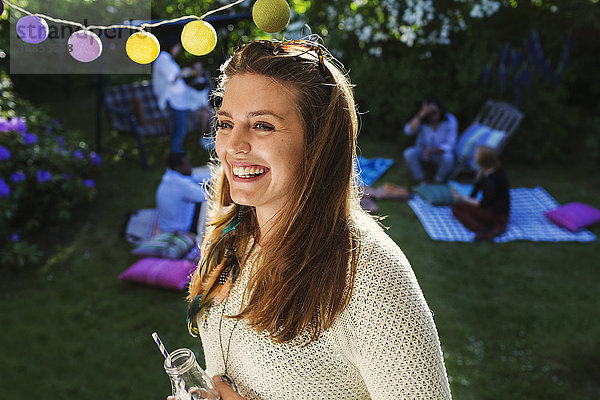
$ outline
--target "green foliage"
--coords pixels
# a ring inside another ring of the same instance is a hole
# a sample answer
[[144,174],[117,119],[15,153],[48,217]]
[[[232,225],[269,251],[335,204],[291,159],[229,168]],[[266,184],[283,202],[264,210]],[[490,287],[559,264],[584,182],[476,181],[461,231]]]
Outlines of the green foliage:
[[28,243],[24,237],[50,225],[63,224],[71,219],[72,210],[79,205],[91,201],[95,194],[95,182],[90,178],[100,162],[100,157],[89,150],[86,143],[66,138],[60,124],[44,112],[13,96],[10,81],[7,76],[2,75],[0,82],[2,93],[0,100],[0,206],[0,247],[2,251],[2,266],[7,268],[20,267],[39,261],[40,254],[35,245]]
[[[600,49],[599,27],[591,15],[598,17],[600,12],[587,0],[573,2],[557,11],[520,2],[517,8],[504,8],[488,19],[471,22],[468,30],[453,34],[450,45],[426,45],[407,47],[397,42],[383,44],[380,58],[369,54],[368,48],[351,37],[342,39],[340,32],[336,33],[339,41],[329,41],[329,47],[339,48],[343,63],[349,68],[363,116],[361,134],[374,139],[388,140],[393,138],[403,148],[413,140],[402,134],[403,125],[417,109],[420,100],[431,94],[442,99],[447,109],[459,118],[459,131],[464,131],[487,99],[503,100],[516,105],[526,116],[504,152],[506,158],[535,164],[552,163],[586,163],[591,169],[599,164],[600,128],[594,115],[600,115],[600,107],[596,100],[600,94],[600,84],[593,77],[600,66],[596,55]],[[521,59],[511,67],[513,53],[520,53]],[[504,84],[500,85],[500,64],[504,69]],[[533,52],[531,46],[536,40],[539,52]],[[508,54],[500,61],[504,50]]]

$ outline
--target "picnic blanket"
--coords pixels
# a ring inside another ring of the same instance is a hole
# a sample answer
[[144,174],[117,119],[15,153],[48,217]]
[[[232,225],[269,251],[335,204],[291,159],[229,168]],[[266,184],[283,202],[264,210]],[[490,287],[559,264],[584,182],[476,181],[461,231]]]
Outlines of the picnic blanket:
[[[553,198],[541,187],[533,188],[515,188],[510,190],[511,202],[511,210],[510,219],[505,233],[495,238],[494,242],[506,242],[520,240],[555,242],[564,241],[587,242],[596,240],[596,236],[589,231],[585,230],[574,233],[560,227],[547,219],[543,213],[559,206],[558,202]],[[415,213],[426,231],[433,240],[446,241],[473,242],[475,234],[464,227],[452,214],[450,206],[433,206],[417,196],[407,202]],[[462,185],[456,189],[468,195],[468,185]]]
[[356,167],[364,186],[371,186],[378,179],[393,165],[394,161],[393,159],[379,158],[366,158],[358,155],[358,164]]

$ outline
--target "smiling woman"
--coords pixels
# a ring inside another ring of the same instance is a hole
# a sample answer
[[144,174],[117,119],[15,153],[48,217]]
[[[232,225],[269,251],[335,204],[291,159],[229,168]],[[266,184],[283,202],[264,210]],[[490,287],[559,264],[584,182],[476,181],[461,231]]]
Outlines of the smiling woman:
[[[287,90],[283,85],[268,77],[256,74],[241,74],[233,77],[228,84],[221,108],[218,114],[218,131],[216,143],[217,153],[230,186],[230,194],[234,203],[253,207],[261,234],[260,242],[265,242],[272,222],[276,221],[278,215],[290,201],[291,190],[298,178],[298,173],[301,169],[304,150],[304,137],[302,120],[296,106],[296,94],[293,88]],[[254,96],[246,96],[250,92]]]
[[368,214],[360,209],[358,183],[353,164],[356,158],[357,115],[350,83],[341,67],[322,46],[306,41],[279,42],[257,41],[243,46],[225,63],[215,96],[221,98],[217,128],[215,167],[210,196],[211,222],[203,246],[201,263],[190,284],[189,330],[202,338],[208,373],[214,376],[222,399],[288,399],[292,398],[379,399],[417,398],[426,399],[450,399],[450,393],[434,321],[410,266],[402,252]]

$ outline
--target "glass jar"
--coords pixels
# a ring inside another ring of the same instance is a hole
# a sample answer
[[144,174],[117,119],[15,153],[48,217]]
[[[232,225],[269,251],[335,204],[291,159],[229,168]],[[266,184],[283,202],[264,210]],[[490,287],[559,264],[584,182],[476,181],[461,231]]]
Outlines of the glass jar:
[[198,364],[194,354],[190,349],[184,348],[173,351],[165,361],[164,366],[166,372],[170,379],[172,388],[172,393],[176,400],[220,400],[220,396],[216,390],[214,382]]

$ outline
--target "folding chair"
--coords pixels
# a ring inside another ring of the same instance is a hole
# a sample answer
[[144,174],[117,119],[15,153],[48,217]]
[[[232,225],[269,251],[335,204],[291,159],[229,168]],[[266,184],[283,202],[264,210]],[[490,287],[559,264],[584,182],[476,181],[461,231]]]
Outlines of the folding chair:
[[[104,107],[107,112],[112,129],[120,133],[132,134],[136,141],[143,168],[149,169],[144,146],[144,140],[171,136],[173,132],[173,124],[169,110],[161,110],[158,105],[158,101],[153,91],[151,83],[147,81],[144,81],[110,87],[106,91],[104,97]],[[187,117],[187,130],[191,131],[204,123],[199,115],[193,113]]]
[[507,103],[499,101],[487,100],[483,107],[477,115],[472,123],[459,138],[455,151],[457,165],[450,174],[449,179],[454,179],[462,172],[471,171],[475,171],[477,167],[474,163],[474,155],[478,146],[483,145],[493,148],[497,154],[501,153],[508,138],[512,135],[519,125],[524,115],[515,107]]

